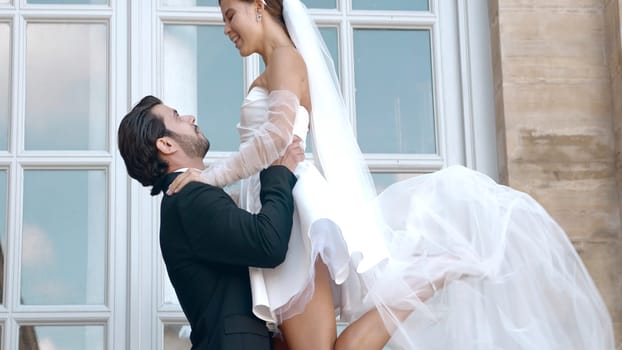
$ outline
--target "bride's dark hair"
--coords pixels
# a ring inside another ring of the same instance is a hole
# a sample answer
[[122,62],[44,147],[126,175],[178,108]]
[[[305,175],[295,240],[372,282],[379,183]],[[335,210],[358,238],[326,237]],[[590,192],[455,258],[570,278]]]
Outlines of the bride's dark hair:
[[[283,0],[263,0],[265,9],[287,32],[287,30],[283,16]],[[240,1],[250,3],[256,2],[256,0],[235,0]],[[219,7],[222,0],[218,0]]]

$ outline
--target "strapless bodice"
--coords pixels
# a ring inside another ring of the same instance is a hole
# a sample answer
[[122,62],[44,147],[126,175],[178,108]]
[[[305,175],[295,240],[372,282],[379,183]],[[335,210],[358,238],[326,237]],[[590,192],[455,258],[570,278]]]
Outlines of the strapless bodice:
[[[241,106],[240,121],[237,126],[240,137],[240,141],[244,142],[250,138],[264,123],[268,121],[269,116],[268,109],[269,103],[268,99],[269,95],[269,91],[261,87],[256,86],[249,91]],[[305,107],[299,105],[296,114],[293,130],[293,134],[299,136],[304,141],[308,132],[309,120],[310,116]]]

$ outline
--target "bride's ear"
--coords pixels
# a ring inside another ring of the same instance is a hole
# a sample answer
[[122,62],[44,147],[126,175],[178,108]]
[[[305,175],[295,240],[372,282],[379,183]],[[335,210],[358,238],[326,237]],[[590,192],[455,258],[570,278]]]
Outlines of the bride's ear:
[[166,155],[168,155],[172,153],[176,150],[176,144],[173,139],[167,136],[163,136],[165,137],[158,138],[156,141],[156,148],[162,153]]

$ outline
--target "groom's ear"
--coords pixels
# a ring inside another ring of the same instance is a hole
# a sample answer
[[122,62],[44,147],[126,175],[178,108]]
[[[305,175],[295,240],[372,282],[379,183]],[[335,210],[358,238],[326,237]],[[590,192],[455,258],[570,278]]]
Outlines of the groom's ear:
[[156,140],[156,149],[163,154],[167,155],[171,154],[175,152],[177,148],[177,144],[172,138],[168,136],[163,136],[165,137],[161,137]]

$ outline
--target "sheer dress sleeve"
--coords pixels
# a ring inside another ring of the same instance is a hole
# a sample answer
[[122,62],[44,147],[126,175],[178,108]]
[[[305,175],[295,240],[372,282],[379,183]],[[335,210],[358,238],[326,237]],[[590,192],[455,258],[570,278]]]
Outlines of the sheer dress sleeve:
[[297,111],[300,104],[298,97],[290,91],[284,90],[274,90],[268,94],[267,120],[255,133],[251,138],[241,144],[238,151],[227,158],[214,163],[203,171],[202,175],[208,183],[219,187],[223,187],[234,182],[248,177],[266,168],[283,155],[287,147],[293,141],[293,129]]

